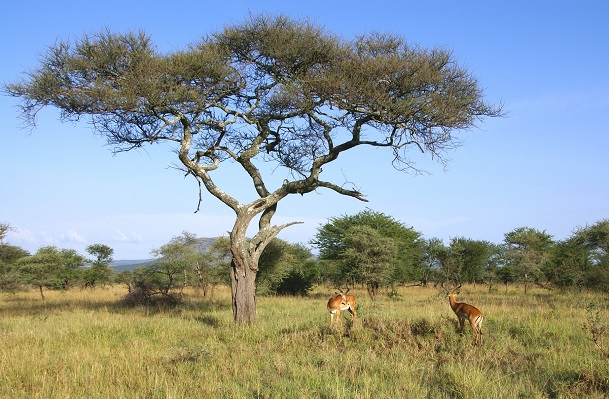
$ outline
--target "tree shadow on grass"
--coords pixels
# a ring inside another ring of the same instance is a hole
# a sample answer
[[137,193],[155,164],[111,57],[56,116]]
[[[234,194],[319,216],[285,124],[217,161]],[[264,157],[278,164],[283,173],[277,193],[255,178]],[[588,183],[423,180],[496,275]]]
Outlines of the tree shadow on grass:
[[6,298],[1,301],[5,304],[0,305],[0,315],[25,316],[36,316],[42,314],[46,314],[53,313],[57,311],[76,310],[86,310],[95,311],[105,309],[109,309],[117,305],[115,300],[96,301],[78,300],[71,299],[67,300],[55,300],[51,301],[38,299],[38,300],[19,298],[6,300]]
[[[94,300],[56,297],[52,299],[43,300],[39,298],[19,296],[11,296],[5,295],[0,300],[0,316],[45,316],[59,312],[84,310],[89,311],[105,311],[113,313],[121,313],[141,310],[147,315],[163,313],[174,313],[186,310],[194,311],[198,313],[204,313],[231,310],[231,302],[223,301],[206,300],[188,301],[155,301],[148,303],[126,303],[123,298],[110,297],[106,299],[98,299]],[[203,316],[203,323],[214,326],[219,325],[218,321],[211,321],[212,316]]]

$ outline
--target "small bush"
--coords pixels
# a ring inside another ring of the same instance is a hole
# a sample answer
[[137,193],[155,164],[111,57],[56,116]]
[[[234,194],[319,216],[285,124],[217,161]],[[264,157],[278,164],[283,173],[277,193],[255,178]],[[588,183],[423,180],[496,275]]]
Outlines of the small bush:
[[163,294],[140,287],[136,287],[125,295],[120,302],[120,305],[127,307],[136,307],[140,306],[165,308],[163,307],[174,307],[180,303],[180,299],[171,293],[167,294]]

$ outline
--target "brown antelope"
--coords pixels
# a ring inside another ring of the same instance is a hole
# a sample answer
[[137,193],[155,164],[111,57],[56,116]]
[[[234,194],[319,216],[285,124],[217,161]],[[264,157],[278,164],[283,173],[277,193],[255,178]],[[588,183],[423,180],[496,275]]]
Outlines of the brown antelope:
[[343,293],[343,291],[339,289],[339,291],[336,296],[331,297],[328,301],[327,308],[330,313],[331,317],[331,325],[334,320],[335,315],[338,322],[340,319],[340,313],[344,310],[348,310],[354,320],[357,315],[355,308],[355,297],[352,295],[347,295],[348,291],[347,289],[347,293]]
[[455,297],[459,292],[461,285],[451,290],[445,289],[443,282],[441,286],[446,292],[449,298],[450,305],[459,320],[460,329],[460,333],[463,333],[465,320],[468,320],[476,336],[475,343],[477,345],[481,339],[482,331],[483,315],[481,311],[475,307],[469,304],[456,302]]

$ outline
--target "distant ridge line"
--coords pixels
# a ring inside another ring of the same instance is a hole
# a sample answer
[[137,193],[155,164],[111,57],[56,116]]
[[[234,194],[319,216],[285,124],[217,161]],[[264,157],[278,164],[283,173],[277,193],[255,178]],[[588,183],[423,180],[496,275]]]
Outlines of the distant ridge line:
[[[156,259],[152,258],[147,259],[131,260],[113,260],[109,265],[113,268],[115,272],[130,271],[136,268],[146,266],[152,263]],[[200,253],[205,253],[209,252],[209,249],[215,242],[219,237],[203,237],[197,239],[197,247]]]

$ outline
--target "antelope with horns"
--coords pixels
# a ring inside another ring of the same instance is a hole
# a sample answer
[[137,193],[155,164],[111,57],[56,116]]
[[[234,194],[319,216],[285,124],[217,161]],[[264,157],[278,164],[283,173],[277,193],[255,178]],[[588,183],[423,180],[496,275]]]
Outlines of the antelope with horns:
[[463,333],[465,320],[468,320],[476,336],[475,341],[476,346],[481,341],[483,317],[482,312],[474,306],[464,303],[456,302],[455,297],[459,292],[460,284],[455,288],[451,290],[445,289],[443,282],[441,286],[446,292],[449,298],[450,306],[458,318],[459,319],[460,333]]

